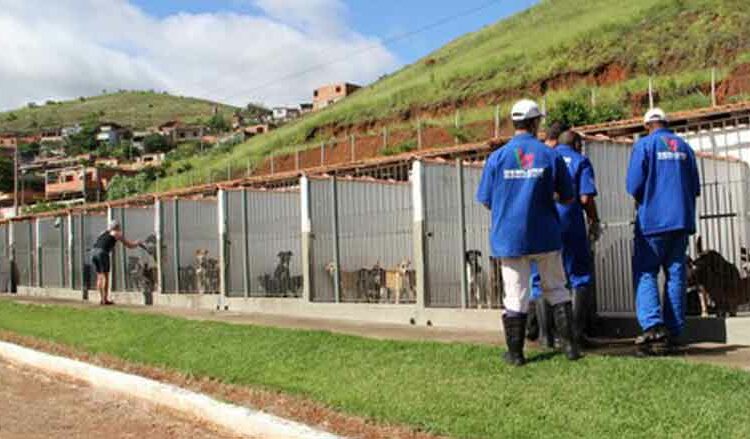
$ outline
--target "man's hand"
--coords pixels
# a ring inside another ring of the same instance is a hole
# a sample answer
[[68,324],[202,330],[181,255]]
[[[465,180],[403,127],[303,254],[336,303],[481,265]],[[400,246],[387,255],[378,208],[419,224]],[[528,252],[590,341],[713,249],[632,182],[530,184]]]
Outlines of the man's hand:
[[591,243],[596,243],[601,237],[603,233],[603,226],[599,220],[589,221],[588,234],[588,238]]

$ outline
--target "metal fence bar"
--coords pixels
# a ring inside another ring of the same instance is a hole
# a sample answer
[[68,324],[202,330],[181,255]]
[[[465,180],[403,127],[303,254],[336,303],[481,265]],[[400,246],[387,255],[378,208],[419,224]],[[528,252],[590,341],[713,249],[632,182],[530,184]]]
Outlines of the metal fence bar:
[[173,206],[173,249],[175,286],[175,293],[177,294],[181,293],[180,270],[180,244],[179,221],[180,217],[179,212],[179,199],[176,198],[172,200]]
[[80,268],[79,274],[81,278],[81,290],[82,300],[87,301],[89,297],[86,272],[86,253],[85,227],[85,213],[81,212],[79,216],[80,232],[79,240],[80,250],[79,258]]
[[[458,226],[460,230],[460,245],[462,267],[466,266],[467,237],[466,232],[466,210],[464,192],[464,172],[462,159],[458,158],[456,162],[458,200],[459,204],[458,215],[459,222]],[[466,310],[468,299],[468,284],[467,269],[460,270],[461,276],[461,308]]]
[[33,232],[30,228],[31,237],[30,235],[30,242],[35,242],[36,254],[35,253],[36,263],[36,287],[43,287],[42,262],[42,254],[41,231],[41,223],[39,218],[36,217]]
[[336,267],[334,275],[334,302],[339,304],[341,297],[341,271],[339,238],[338,197],[337,178],[334,172],[330,180],[330,185],[332,204],[333,209],[332,216],[332,229],[333,233],[332,237],[334,265]]
[[312,258],[312,224],[310,206],[310,197],[309,180],[307,176],[303,175],[300,179],[300,195],[301,237],[302,242],[301,249],[302,253],[303,281],[303,300],[306,302],[312,302],[313,297],[312,292],[313,277],[312,276],[312,267],[313,263]]
[[248,194],[246,188],[242,192],[242,218],[243,252],[243,283],[244,297],[248,299],[251,287],[250,282],[250,256],[249,229],[248,206]]
[[413,241],[414,249],[413,253],[416,282],[416,307],[423,310],[426,306],[426,295],[427,287],[426,283],[427,277],[426,273],[427,265],[425,255],[425,240],[426,236],[425,217],[424,191],[423,182],[423,166],[422,161],[413,161],[410,176],[412,195],[413,219]]
[[218,309],[225,309],[225,298],[228,294],[228,255],[229,247],[227,227],[227,194],[225,189],[219,189],[217,195],[217,214],[219,247],[219,286]]

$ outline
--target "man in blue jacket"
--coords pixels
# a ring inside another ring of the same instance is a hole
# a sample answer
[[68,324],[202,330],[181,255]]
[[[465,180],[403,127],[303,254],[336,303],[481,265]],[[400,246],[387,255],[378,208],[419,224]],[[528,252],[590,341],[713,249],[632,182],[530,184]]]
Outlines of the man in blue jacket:
[[520,366],[526,363],[523,353],[530,291],[529,279],[532,261],[537,263],[544,296],[553,307],[555,325],[562,341],[565,354],[571,361],[580,358],[579,349],[572,336],[571,304],[561,257],[562,240],[559,216],[556,207],[556,200],[569,203],[573,198],[573,189],[563,157],[536,139],[542,115],[536,103],[523,99],[514,105],[511,116],[515,130],[515,137],[487,159],[477,192],[477,200],[491,210],[490,243],[493,257],[500,258],[505,295],[503,321],[508,352],[503,357],[508,364]]
[[[627,189],[638,205],[635,227],[633,265],[637,315],[643,334],[635,340],[642,353],[650,353],[652,343],[669,342],[682,333],[685,323],[686,279],[686,256],[689,236],[696,231],[696,199],[700,194],[700,184],[695,155],[690,146],[682,139],[669,130],[667,117],[661,109],[656,108],[646,114],[644,122],[650,134],[638,142],[633,149],[627,177]],[[665,296],[662,310],[657,281],[660,269],[664,269],[666,280]]]

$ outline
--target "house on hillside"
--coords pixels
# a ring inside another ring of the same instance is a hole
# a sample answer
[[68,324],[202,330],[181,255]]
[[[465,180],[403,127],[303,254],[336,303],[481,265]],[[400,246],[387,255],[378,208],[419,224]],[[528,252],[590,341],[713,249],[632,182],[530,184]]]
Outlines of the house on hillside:
[[170,121],[158,127],[158,131],[167,138],[168,142],[175,144],[192,141],[200,141],[207,131],[205,127],[197,125],[186,125],[179,121]]
[[40,142],[46,144],[63,144],[64,140],[61,129],[48,129],[41,132],[40,136]]
[[135,175],[134,171],[113,168],[101,166],[75,166],[66,168],[50,170],[45,171],[45,199],[49,201],[56,201],[78,199],[90,201],[101,201],[115,175]]
[[71,137],[80,133],[82,129],[80,125],[76,123],[76,125],[64,127],[60,130],[61,132],[62,137],[66,139]]
[[97,129],[96,140],[101,144],[105,144],[111,147],[119,145],[122,140],[129,137],[130,132],[127,128],[115,123],[102,123]]
[[11,149],[17,147],[19,143],[19,135],[10,133],[6,133],[4,134],[0,134],[0,148],[9,148]]
[[242,131],[244,135],[244,139],[246,140],[253,137],[257,135],[263,134],[268,132],[274,128],[274,126],[270,124],[257,124],[245,127],[244,127]]
[[[21,206],[30,205],[45,199],[45,193],[43,189],[32,186],[33,187],[25,187],[19,188],[18,199],[19,211]],[[13,192],[0,192],[0,219],[8,219],[14,217],[15,195]]]
[[320,87],[313,92],[313,109],[316,111],[336,103],[349,96],[361,88],[361,86],[349,83],[340,83]]
[[276,107],[272,109],[272,120],[277,123],[281,123],[290,121],[297,118],[301,115],[301,111],[297,108],[283,107]]
[[309,113],[313,111],[314,107],[312,103],[301,103],[299,106],[300,111],[302,115]]

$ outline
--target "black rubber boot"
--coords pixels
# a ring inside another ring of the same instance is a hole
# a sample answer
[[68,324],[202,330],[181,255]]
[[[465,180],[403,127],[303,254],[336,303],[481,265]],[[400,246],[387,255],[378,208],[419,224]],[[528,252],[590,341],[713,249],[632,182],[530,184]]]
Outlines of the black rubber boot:
[[553,311],[555,326],[557,333],[561,339],[563,352],[569,360],[573,361],[581,358],[580,350],[577,342],[573,337],[572,306],[570,301],[558,304],[553,307]]
[[585,287],[573,289],[572,301],[573,323],[573,337],[580,347],[585,347],[588,343],[586,336],[588,315],[588,300],[589,290]]
[[540,347],[548,349],[555,349],[555,341],[554,326],[550,304],[543,298],[537,301],[535,309],[539,328],[539,343]]
[[535,341],[539,338],[540,332],[538,321],[536,315],[536,305],[539,303],[536,301],[531,301],[529,304],[529,308],[526,327],[526,339],[530,341]]
[[503,315],[503,322],[507,347],[507,351],[503,358],[506,363],[513,366],[523,366],[525,362],[523,351],[525,339],[526,323],[527,317],[524,315],[520,317],[510,317]]

